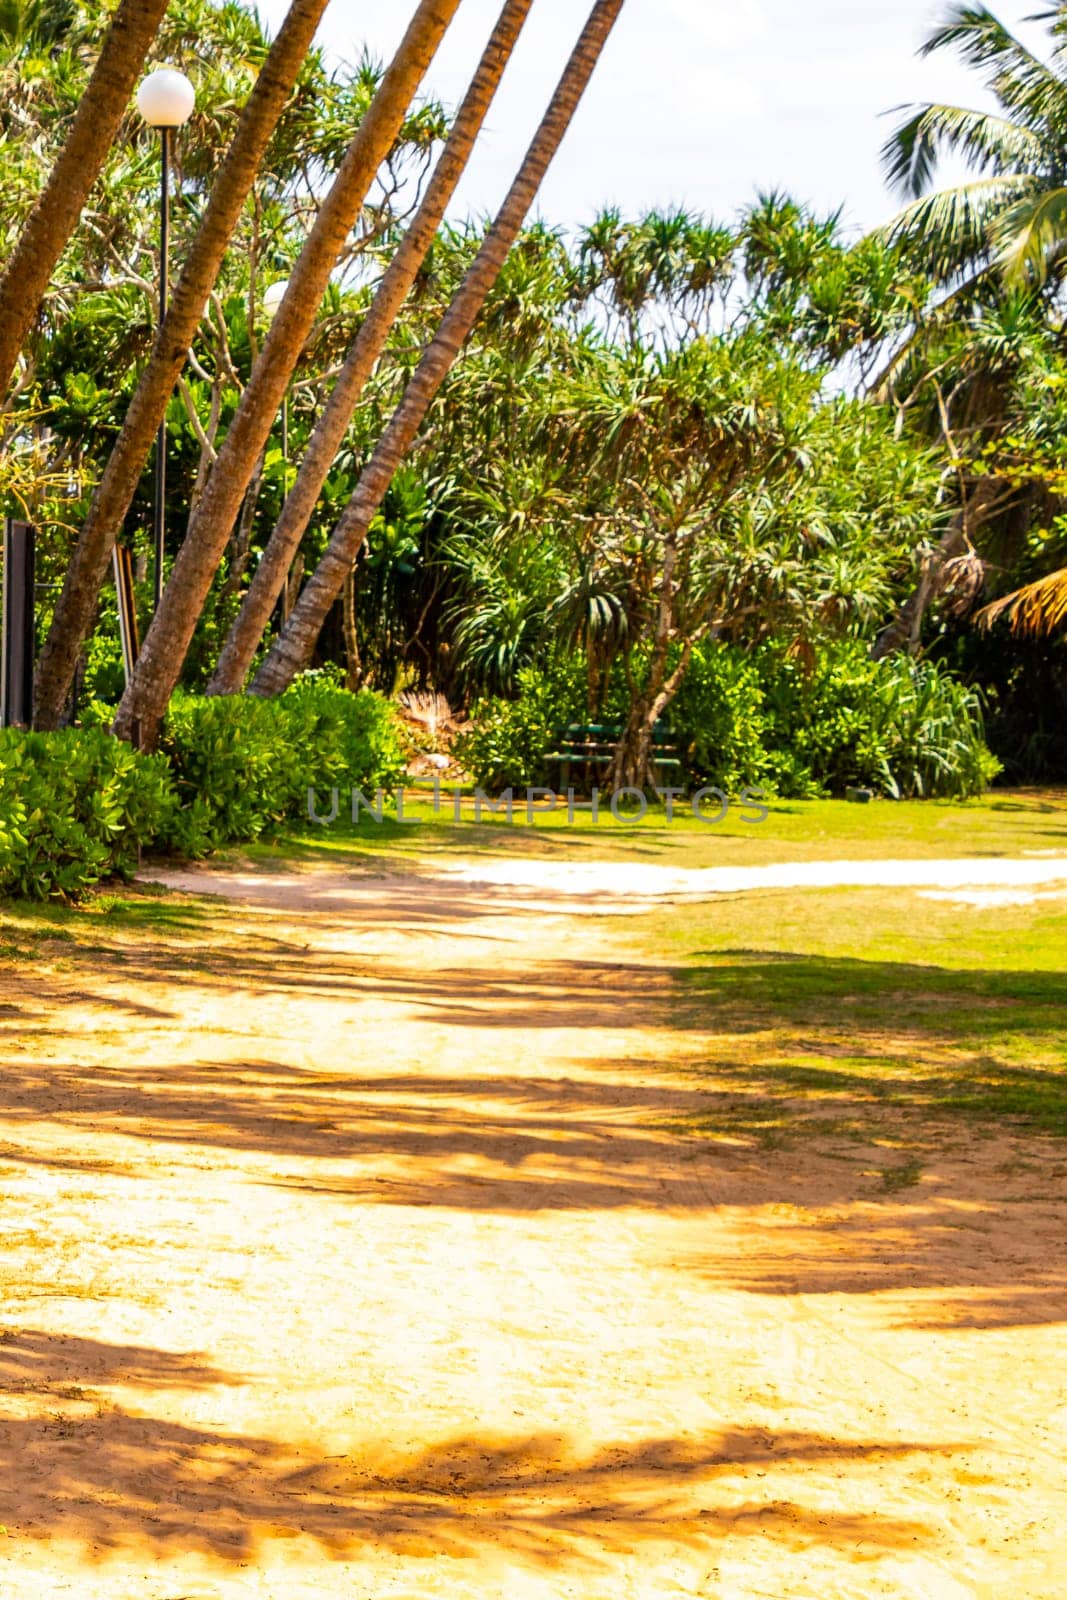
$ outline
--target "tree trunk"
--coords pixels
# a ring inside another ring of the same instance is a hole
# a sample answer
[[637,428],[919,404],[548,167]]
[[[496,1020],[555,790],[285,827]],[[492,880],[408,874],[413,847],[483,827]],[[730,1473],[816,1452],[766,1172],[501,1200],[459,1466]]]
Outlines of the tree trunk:
[[127,514],[232,235],[270,139],[287,102],[328,0],[294,0],[262,67],[215,182],[193,244],[171,297],[168,312],[135,392],[74,550],[39,664],[36,683],[35,725],[45,729],[57,726],[81,645],[91,628],[100,587],[106,573],[115,539]]
[[695,640],[686,642],[681,660],[673,672],[633,700],[629,717],[616,750],[608,776],[609,789],[632,788],[643,791],[652,786],[654,779],[653,769],[655,749],[653,736],[656,724],[677,693],[689,665]]
[[503,206],[475,260],[422,359],[334,531],[325,552],[288,621],[253,681],[252,692],[263,697],[281,692],[310,660],[321,628],[344,583],[396,471],[413,442],[435,396],[460,353],[522,227],[545,174],[564,137],[623,6],[625,0],[598,0]]
[[109,154],[134,86],[167,5],[167,0],[122,0],[114,14],[95,67],[65,143],[0,280],[0,397],[6,394],[19,355],[38,312],[53,271],[76,226],[88,194]]
[[678,590],[676,574],[681,557],[677,533],[671,529],[664,542],[662,575],[660,579],[657,623],[648,669],[648,685],[642,693],[634,696],[629,717],[609,771],[608,782],[612,789],[631,788],[643,790],[652,783],[653,735],[656,723],[679,688],[689,664],[696,635],[685,643],[680,661],[671,673],[667,671],[670,647],[675,637],[675,613]]
[[187,649],[256,462],[263,449],[335,265],[381,165],[394,144],[415,93],[454,14],[460,0],[422,0],[402,42],[344,158],[298,260],[213,469],[195,519],[179,553],[169,583],[146,636],[136,670],[116,715],[115,732],[149,749],[155,744],[159,725],[181,671]]
[[880,660],[901,652],[916,656],[920,650],[922,629],[927,611],[952,583],[952,565],[972,549],[973,536],[988,518],[991,506],[1002,489],[994,478],[980,479],[974,493],[953,517],[936,547],[930,550],[923,561],[918,582],[912,592],[899,608],[892,620],[876,638],[870,652],[872,660]]
[[452,199],[532,4],[532,0],[507,0],[419,209],[385,275],[347,357],[335,387],[310,439],[295,481],[230,632],[207,692],[213,694],[239,693],[270,617],[280,586],[291,563],[364,390]]
[[356,567],[352,567],[345,579],[343,597],[343,628],[346,662],[345,682],[348,690],[354,692],[362,686],[363,674],[356,621],[357,607]]

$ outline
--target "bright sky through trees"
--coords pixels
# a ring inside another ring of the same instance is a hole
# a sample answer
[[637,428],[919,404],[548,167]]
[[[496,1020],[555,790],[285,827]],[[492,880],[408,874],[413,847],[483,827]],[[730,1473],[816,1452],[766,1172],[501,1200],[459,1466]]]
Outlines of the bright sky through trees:
[[[896,209],[880,181],[878,153],[892,122],[880,113],[911,99],[956,99],[975,104],[974,80],[946,55],[927,63],[916,59],[917,45],[946,7],[934,0],[704,0],[630,0],[557,165],[542,190],[542,211],[552,221],[580,221],[611,200],[630,212],[673,202],[729,217],[760,188],[782,187],[827,209],[845,202],[848,220],[866,228]],[[571,0],[538,0],[482,144],[458,196],[457,209],[491,211],[497,206],[577,32],[580,11]],[[320,35],[337,54],[352,58],[364,42],[380,57],[390,57],[412,8],[408,0],[332,0]],[[457,103],[499,9],[499,0],[466,0],[430,78],[436,93]],[[1040,44],[1044,30],[1019,24],[1037,9],[1033,0],[1006,0],[992,9],[1026,38]],[[263,0],[261,12],[273,28],[284,13],[288,0]]]

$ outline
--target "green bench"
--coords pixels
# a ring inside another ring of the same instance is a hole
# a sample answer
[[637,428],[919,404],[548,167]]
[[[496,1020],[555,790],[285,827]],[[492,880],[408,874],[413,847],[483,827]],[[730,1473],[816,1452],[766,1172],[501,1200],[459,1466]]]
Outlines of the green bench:
[[[547,762],[559,766],[559,790],[564,793],[570,786],[572,769],[578,769],[590,789],[597,776],[611,765],[624,730],[623,723],[581,724],[568,725],[558,740],[557,748],[546,757]],[[657,723],[652,736],[653,751],[652,764],[654,781],[658,787],[667,787],[665,776],[677,777],[682,767],[677,746],[668,730]]]

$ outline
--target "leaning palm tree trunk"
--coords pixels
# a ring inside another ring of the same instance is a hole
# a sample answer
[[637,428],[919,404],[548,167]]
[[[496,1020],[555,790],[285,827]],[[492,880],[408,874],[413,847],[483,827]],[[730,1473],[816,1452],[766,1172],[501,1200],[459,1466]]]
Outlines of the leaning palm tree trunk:
[[144,747],[152,747],[243,497],[344,244],[360,212],[378,170],[400,132],[407,109],[458,6],[460,0],[422,0],[322,204],[207,483],[115,719],[115,732]]
[[239,613],[232,626],[207,693],[216,695],[239,692],[321,491],[364,390],[452,199],[534,0],[507,0],[419,209],[385,275],[347,357],[330,399],[311,436],[296,481],[259,563]]
[[330,539],[328,547],[252,685],[253,694],[267,696],[282,691],[309,661],[326,617],[341,590],[391,482],[440,387],[458,357],[518,235],[550,163],[562,141],[623,6],[624,0],[598,0],[516,179],[482,247],[427,350]]
[[53,271],[75,227],[88,194],[107,158],[136,80],[166,8],[167,0],[122,0],[112,19],[95,67],[65,143],[0,280],[0,398],[7,390],[19,355],[36,316]]
[[129,508],[228,245],[274,129],[284,109],[328,0],[294,0],[264,63],[215,182],[197,234],[172,296],[168,311],[81,529],[41,656],[35,686],[35,725],[44,729],[56,727],[62,712],[82,645],[90,629],[115,539]]

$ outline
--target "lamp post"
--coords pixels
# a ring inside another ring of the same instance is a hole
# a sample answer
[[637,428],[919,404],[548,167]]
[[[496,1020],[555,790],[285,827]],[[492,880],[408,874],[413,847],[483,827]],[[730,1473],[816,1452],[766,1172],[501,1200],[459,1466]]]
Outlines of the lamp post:
[[[161,139],[160,236],[159,275],[159,327],[163,322],[167,311],[169,239],[169,197],[171,133],[187,122],[195,107],[195,92],[188,78],[174,69],[159,69],[142,80],[136,96],[138,111],[147,125],[160,131]],[[154,605],[158,608],[162,593],[163,583],[166,477],[166,418],[160,424],[156,448],[153,526],[154,566]]]
[[[280,280],[269,285],[263,293],[263,311],[268,322],[272,322],[289,287],[288,280]],[[288,446],[289,396],[287,387],[283,397],[281,414],[282,426],[283,485],[283,502],[288,492]]]
[[[288,494],[289,448],[289,394],[287,386],[283,396],[281,412],[283,481],[282,498],[283,507]],[[262,304],[264,315],[268,323],[272,322],[289,287],[288,280],[279,280],[267,286],[264,292]],[[288,579],[282,590],[280,600],[282,616],[285,621],[289,588]]]

